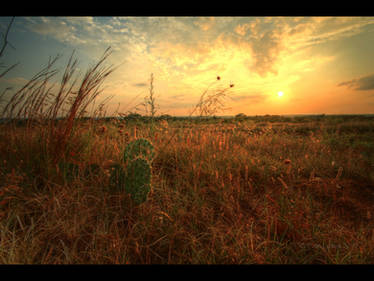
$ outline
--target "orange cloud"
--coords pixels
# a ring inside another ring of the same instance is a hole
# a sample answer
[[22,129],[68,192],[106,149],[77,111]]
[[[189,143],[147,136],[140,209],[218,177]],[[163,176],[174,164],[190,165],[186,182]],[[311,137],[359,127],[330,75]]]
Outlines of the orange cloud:
[[207,17],[209,18],[204,17],[202,18],[198,18],[194,23],[200,27],[203,31],[207,31],[212,28],[215,24],[215,18],[213,17]]

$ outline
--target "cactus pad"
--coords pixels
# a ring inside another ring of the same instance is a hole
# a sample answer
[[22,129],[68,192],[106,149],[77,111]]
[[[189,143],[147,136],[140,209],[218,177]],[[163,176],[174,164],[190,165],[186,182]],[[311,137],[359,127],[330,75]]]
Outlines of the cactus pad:
[[146,201],[151,185],[151,168],[147,160],[143,158],[137,158],[128,162],[126,171],[125,182],[125,192],[129,193],[136,204],[140,204]]
[[125,163],[130,160],[133,160],[139,157],[141,157],[149,161],[150,162],[152,161],[155,153],[154,152],[154,147],[147,139],[141,138],[134,141],[133,141],[127,145],[124,151],[123,160]]
[[123,162],[116,164],[111,167],[110,184],[110,190],[117,192],[125,192],[131,195],[132,200],[137,204],[140,204],[146,201],[149,192],[151,188],[151,167],[150,163],[155,155],[153,145],[146,139],[137,139],[137,140],[130,142],[126,147],[123,153]]

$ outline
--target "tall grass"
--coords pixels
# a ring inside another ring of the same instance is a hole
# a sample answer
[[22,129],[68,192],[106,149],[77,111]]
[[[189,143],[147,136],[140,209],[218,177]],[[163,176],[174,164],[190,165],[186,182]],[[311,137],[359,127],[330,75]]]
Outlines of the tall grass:
[[114,67],[102,65],[111,53],[110,48],[108,48],[100,59],[93,67],[89,68],[81,80],[80,84],[77,84],[79,76],[75,76],[77,61],[74,57],[74,51],[66,66],[57,90],[51,79],[58,74],[58,70],[52,68],[60,56],[50,59],[45,67],[33,77],[20,89],[13,94],[3,108],[1,117],[5,119],[10,120],[14,123],[17,121],[24,121],[28,132],[32,134],[31,130],[35,130],[37,125],[43,138],[41,141],[45,143],[48,156],[52,158],[55,165],[62,157],[67,148],[69,139],[72,135],[75,120],[84,116],[87,108],[96,98],[102,91],[100,87],[107,76],[114,72]]

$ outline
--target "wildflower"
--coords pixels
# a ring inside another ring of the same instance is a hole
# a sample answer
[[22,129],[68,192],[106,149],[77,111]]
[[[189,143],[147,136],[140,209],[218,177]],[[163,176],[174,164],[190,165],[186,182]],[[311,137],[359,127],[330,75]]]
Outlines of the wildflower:
[[291,162],[291,160],[289,159],[285,159],[284,162],[284,164],[290,164]]
[[107,130],[108,129],[104,126],[103,126],[99,129],[99,133],[102,134],[106,132]]

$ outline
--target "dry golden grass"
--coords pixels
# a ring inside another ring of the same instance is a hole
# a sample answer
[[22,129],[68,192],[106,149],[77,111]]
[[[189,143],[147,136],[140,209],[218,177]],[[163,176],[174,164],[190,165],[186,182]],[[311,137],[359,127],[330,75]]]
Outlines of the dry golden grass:
[[[309,124],[315,133],[305,135],[303,131],[293,131],[297,125],[285,124],[283,132],[267,130],[248,121],[240,125],[234,123],[192,124],[169,121],[157,124],[155,130],[142,123],[135,124],[123,121],[98,124],[93,127],[80,125],[73,131],[69,153],[65,156],[64,161],[77,163],[81,169],[78,177],[68,178],[51,166],[37,169],[42,154],[38,136],[42,131],[35,130],[33,136],[22,134],[22,127],[1,136],[1,239],[1,263],[131,263],[217,264],[226,263],[373,263],[373,208],[372,139],[373,130],[361,135],[352,134],[358,143],[338,143],[348,136],[328,132],[319,124]],[[126,144],[138,137],[145,137],[153,141],[157,154],[152,166],[152,190],[147,201],[139,206],[134,206],[127,194],[112,194],[108,192],[108,161],[118,161]],[[84,167],[95,162],[101,167],[98,173],[84,176]],[[180,129],[181,124],[191,128]],[[251,135],[248,128],[256,132]]]

